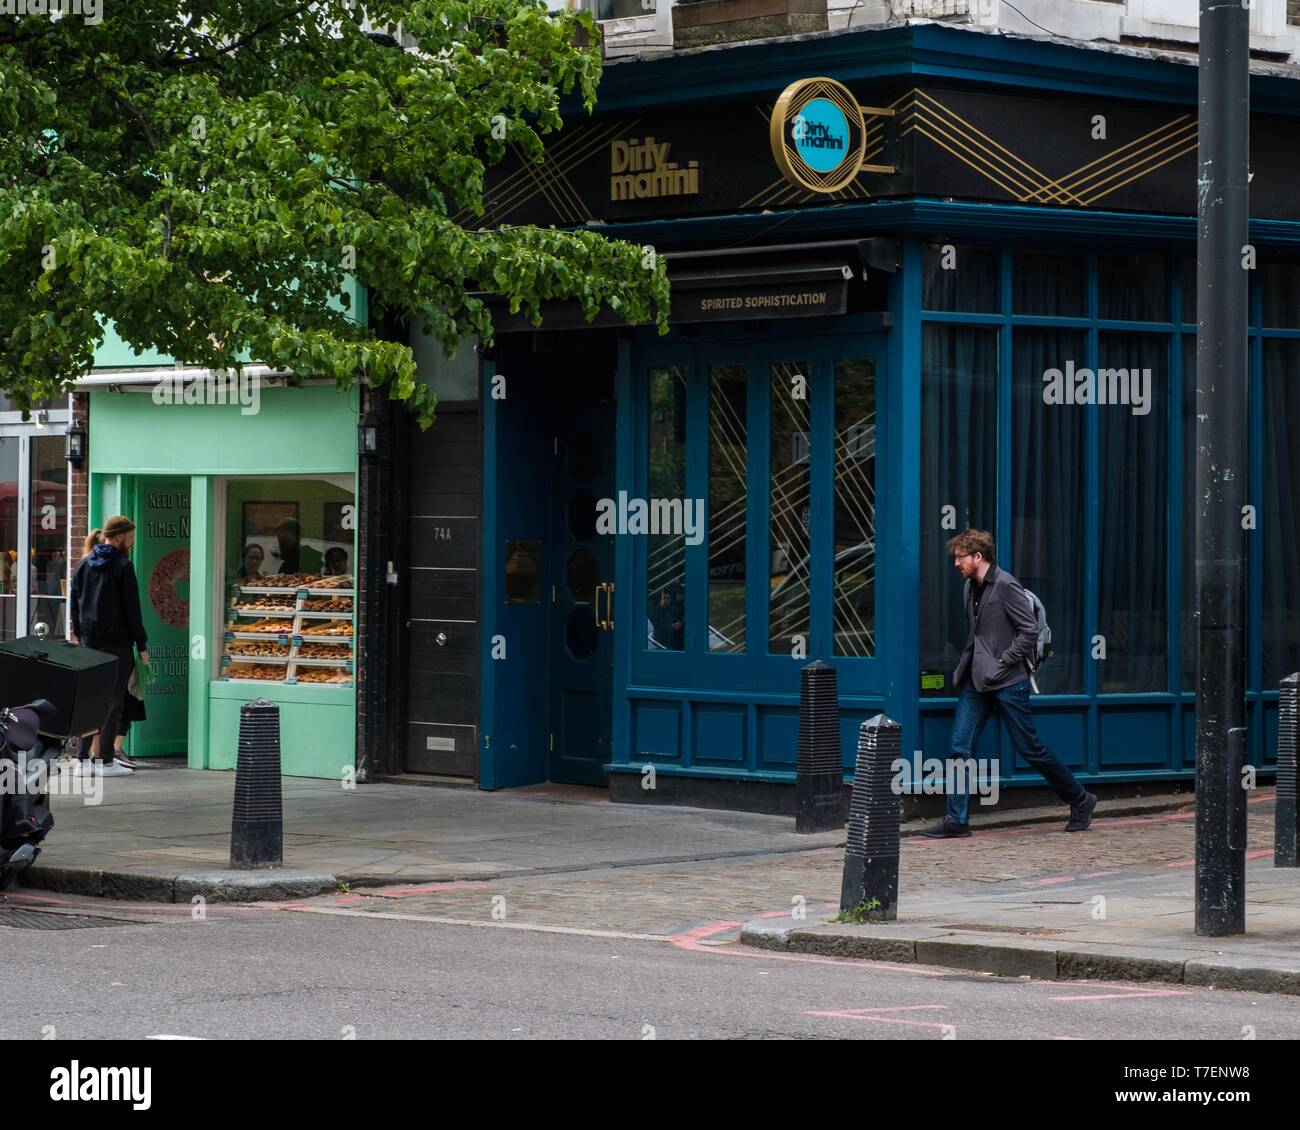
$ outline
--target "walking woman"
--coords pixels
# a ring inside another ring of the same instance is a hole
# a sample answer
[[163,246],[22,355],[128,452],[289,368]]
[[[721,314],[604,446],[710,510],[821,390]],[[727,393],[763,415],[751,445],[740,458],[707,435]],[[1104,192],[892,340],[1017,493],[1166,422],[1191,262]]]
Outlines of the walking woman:
[[143,664],[148,664],[147,638],[143,626],[136,573],[127,555],[135,540],[135,524],[125,516],[110,517],[103,528],[99,541],[79,564],[73,578],[70,604],[71,610],[72,641],[117,657],[117,667],[113,698],[99,734],[97,756],[86,762],[85,767],[94,769],[103,762],[103,776],[128,775],[132,769],[109,760],[108,752],[114,749],[134,662],[133,645]]

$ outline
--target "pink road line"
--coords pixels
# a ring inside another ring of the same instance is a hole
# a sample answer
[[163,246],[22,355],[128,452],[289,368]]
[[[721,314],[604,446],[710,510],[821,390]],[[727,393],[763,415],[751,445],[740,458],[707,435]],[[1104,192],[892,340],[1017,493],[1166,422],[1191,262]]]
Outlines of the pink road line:
[[812,1016],[895,1024],[941,1029],[945,1030],[950,1029],[955,1031],[956,1025],[911,1020],[871,1015],[862,1015],[851,1011],[833,1010],[808,1010],[803,1015]]
[[1196,995],[1189,990],[1153,990],[1140,990],[1106,994],[1098,994],[1049,997],[1051,1001],[1072,1002],[1119,999],[1134,999],[1150,997],[1163,997]]
[[942,1004],[924,1004],[922,1005],[896,1006],[871,1006],[857,1009],[835,1010],[834,1015],[859,1015],[890,1012],[902,1012],[928,1010],[943,1010],[949,1006]]
[[[1196,816],[1193,812],[1169,813],[1147,817],[1137,816],[1108,818],[1100,816],[1094,821],[1094,827],[1116,828],[1190,821]],[[1062,829],[1054,824],[1023,824],[1004,828],[981,830],[977,825],[972,828],[973,839],[1058,833]],[[903,842],[908,845],[939,847],[946,841],[928,839],[918,836],[906,836]],[[1272,791],[1247,800],[1249,805],[1271,803],[1274,798]]]
[[[1091,879],[1116,875],[1125,873],[1121,871],[1102,871],[1082,875],[1080,878],[1085,879]],[[1061,1037],[1067,1039],[1074,1039],[1074,1037]]]
[[1031,886],[1046,886],[1077,881],[1075,876],[1061,876],[1055,877],[1022,881],[1022,885]]
[[375,893],[358,892],[331,899],[331,906],[379,898],[395,898],[470,889],[479,889],[493,886],[495,881],[482,880],[480,881],[455,881],[422,887],[390,890],[385,888],[375,888]]

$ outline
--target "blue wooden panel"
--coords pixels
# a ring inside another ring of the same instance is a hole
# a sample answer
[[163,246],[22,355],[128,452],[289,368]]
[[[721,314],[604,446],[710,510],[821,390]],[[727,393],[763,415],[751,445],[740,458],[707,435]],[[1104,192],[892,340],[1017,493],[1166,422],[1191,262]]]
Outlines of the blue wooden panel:
[[[860,726],[863,722],[879,713],[883,712],[883,703],[880,708],[871,708],[866,710],[842,711],[840,718],[841,760],[846,772],[851,774],[855,766]],[[906,745],[906,735],[904,735],[903,755],[910,757],[911,750]]]
[[1188,703],[1182,707],[1181,729],[1182,737],[1182,767],[1191,770],[1195,769],[1195,743],[1196,725],[1194,704]]
[[[914,750],[921,750],[924,758],[946,759],[950,754],[953,718],[953,710],[942,713],[926,713],[921,715],[921,741],[916,741],[905,732],[902,736],[903,751],[910,756]],[[994,760],[1000,757],[1001,725],[994,719],[986,725],[976,750],[976,758]]]
[[[1051,711],[1035,707],[1033,714],[1035,723],[1041,740],[1050,749],[1074,772],[1084,771],[1087,747],[1086,734],[1088,716],[1086,712],[1078,709]],[[1014,762],[1012,773],[1016,779],[1028,777],[1041,782],[1041,776],[1013,753],[1009,739],[1003,743],[1008,755]]]
[[797,763],[798,717],[797,710],[760,709],[758,713],[759,740],[758,753],[760,766],[787,766],[793,769]]
[[696,704],[692,708],[693,719],[692,764],[704,764],[718,762],[735,764],[744,761],[746,748],[745,722],[746,710],[744,706],[730,707]]
[[633,703],[634,745],[633,760],[638,761],[647,758],[679,759],[681,755],[681,710],[674,705]]
[[1279,705],[1277,700],[1263,702],[1263,745],[1261,765],[1275,768],[1277,764],[1278,746],[1278,731]]
[[1127,709],[1110,707],[1103,704],[1100,708],[1100,770],[1140,767],[1156,769],[1167,768],[1169,761],[1168,738],[1168,708]]

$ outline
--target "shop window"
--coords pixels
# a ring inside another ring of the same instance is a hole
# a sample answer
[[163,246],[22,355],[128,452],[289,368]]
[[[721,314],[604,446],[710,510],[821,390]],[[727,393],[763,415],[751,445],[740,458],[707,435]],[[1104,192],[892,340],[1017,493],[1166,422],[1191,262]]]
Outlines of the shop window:
[[991,249],[937,243],[924,248],[922,291],[923,308],[927,310],[978,313],[996,313],[1001,311],[1001,285],[1000,252]]
[[1197,321],[1197,266],[1195,260],[1185,258],[1180,261],[1181,289],[1181,321],[1186,324],[1195,325]]
[[226,480],[224,569],[230,592],[221,673],[223,678],[264,682],[352,684],[354,667],[356,505],[350,476],[323,478],[267,478]]
[[1085,566],[1089,550],[1084,538],[1087,405],[1046,402],[1044,375],[1050,371],[1087,368],[1084,334],[1073,330],[1027,329],[1014,333],[1012,367],[1012,546],[1001,548],[1001,561],[1044,602],[1053,632],[1054,657],[1037,676],[1042,693],[1078,693],[1083,691]]
[[64,457],[64,441],[62,435],[36,435],[30,439],[30,487],[29,510],[30,562],[29,591],[30,595],[29,630],[41,622],[46,625],[52,637],[63,638],[66,628],[67,547],[67,464]]
[[745,609],[747,531],[747,384],[745,367],[736,363],[709,366],[710,408],[709,548],[708,552],[709,614],[708,650],[737,653],[745,651],[746,614]]
[[808,361],[773,363],[770,367],[770,538],[769,653],[789,655],[801,643],[807,647],[810,622],[810,548],[811,498],[810,403],[805,391],[812,385]]
[[835,550],[833,572],[834,600],[834,655],[865,657],[875,655],[875,602],[876,580],[875,529],[876,409],[874,360],[867,358],[835,360],[835,452],[834,475]]
[[1087,315],[1087,276],[1086,261],[1082,256],[1041,253],[1019,253],[1014,256],[1012,278],[1014,313],[1025,315],[1082,317]]
[[1257,284],[1260,288],[1263,326],[1273,328],[1300,328],[1300,265],[1284,262],[1263,262],[1256,273]]
[[1300,559],[1300,462],[1296,437],[1300,435],[1300,341],[1265,339],[1263,357],[1264,461],[1262,504],[1257,527],[1262,532],[1264,560],[1262,637],[1263,653],[1262,690],[1276,690],[1280,679],[1300,669],[1300,603],[1297,599],[1297,563]]
[[1167,322],[1170,316],[1168,261],[1161,255],[1131,255],[1127,256],[1103,256],[1098,259],[1099,316],[1104,319],[1156,322]]
[[[686,499],[686,371],[684,365],[650,370],[649,379],[649,420],[647,458],[647,491],[649,503]],[[683,651],[686,608],[685,571],[685,538],[681,532],[662,531],[649,533],[647,540],[647,648],[654,650]]]
[[951,693],[950,676],[965,644],[968,628],[962,602],[962,586],[946,550],[946,541],[967,526],[996,532],[999,339],[997,330],[930,324],[922,329],[922,474],[920,616],[921,664],[926,688],[936,693]]
[[1152,692],[1166,690],[1168,535],[1168,461],[1167,390],[1169,386],[1169,342],[1164,335],[1104,333],[1099,336],[1098,380],[1106,380],[1107,371],[1122,375],[1112,378],[1117,386],[1127,378],[1133,403],[1098,405],[1100,456],[1098,605],[1097,630],[1105,640],[1105,659],[1097,661],[1097,688],[1102,693]]
[[20,438],[16,436],[0,436],[0,639],[9,640],[17,637],[17,611],[19,560],[19,530],[18,519]]

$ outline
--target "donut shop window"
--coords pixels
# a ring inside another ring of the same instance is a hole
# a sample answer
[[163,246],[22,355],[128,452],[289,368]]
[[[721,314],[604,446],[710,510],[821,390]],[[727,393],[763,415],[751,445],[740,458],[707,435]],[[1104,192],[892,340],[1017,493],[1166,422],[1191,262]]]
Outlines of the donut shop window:
[[222,680],[292,684],[352,685],[354,676],[356,508],[351,475],[306,478],[288,477],[225,480],[223,557],[225,594],[222,609],[224,631],[218,676]]

